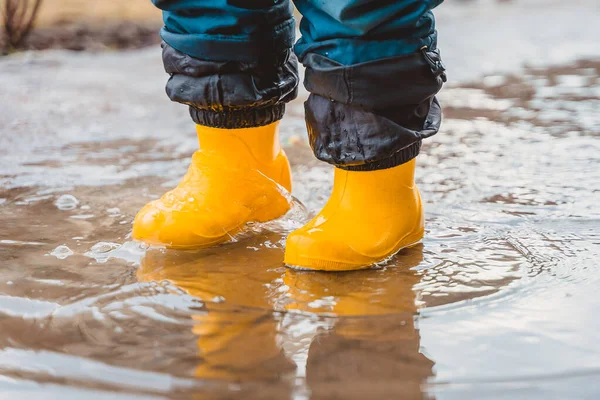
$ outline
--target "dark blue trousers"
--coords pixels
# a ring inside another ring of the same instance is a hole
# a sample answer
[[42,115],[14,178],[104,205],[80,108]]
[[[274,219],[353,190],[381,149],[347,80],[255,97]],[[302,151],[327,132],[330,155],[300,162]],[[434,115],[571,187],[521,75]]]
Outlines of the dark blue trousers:
[[165,26],[162,30],[164,64],[171,77],[166,90],[172,100],[189,105],[192,118],[199,124],[227,128],[266,125],[283,117],[285,103],[295,97],[298,81],[296,57],[306,66],[305,84],[311,95],[305,105],[310,142],[318,158],[342,168],[357,170],[369,170],[393,167],[410,160],[418,154],[422,139],[437,133],[441,120],[441,111],[435,96],[446,77],[437,46],[437,34],[432,10],[444,0],[294,0],[303,17],[300,25],[301,37],[295,44],[295,29],[292,4],[287,0],[152,0],[163,12]]

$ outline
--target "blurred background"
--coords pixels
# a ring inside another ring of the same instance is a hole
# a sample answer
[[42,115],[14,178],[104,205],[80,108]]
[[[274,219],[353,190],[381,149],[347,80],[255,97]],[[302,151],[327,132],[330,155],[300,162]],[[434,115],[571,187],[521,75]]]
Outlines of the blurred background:
[[[198,144],[186,106],[170,103],[163,89],[168,77],[163,71],[159,43],[160,14],[148,0],[110,1],[62,0],[0,0],[2,24],[0,67],[0,399],[77,399],[307,398],[594,399],[600,397],[599,277],[600,237],[600,8],[597,0],[448,0],[436,9],[440,48],[450,79],[438,96],[445,114],[441,132],[426,142],[418,160],[417,179],[426,207],[426,236],[422,245],[402,252],[380,269],[336,275],[295,271],[282,267],[284,236],[308,216],[301,209],[274,225],[256,227],[255,237],[202,252],[176,252],[146,248],[130,240],[131,224],[137,210],[177,184]],[[303,105],[308,93],[302,88],[298,99],[289,104],[281,126],[282,143],[292,162],[295,197],[312,213],[322,207],[331,190],[332,168],[315,160],[307,143]]]
[[[95,2],[84,0],[2,0],[4,36],[1,40],[5,53],[16,47],[21,50],[28,49],[40,50],[52,48],[59,48],[71,50],[110,50],[141,47],[159,43],[156,33],[161,25],[161,15],[149,0],[113,1]],[[22,39],[20,33],[28,24],[32,16],[35,23]],[[11,19],[11,10],[16,10]],[[19,18],[23,11],[25,18]],[[15,43],[15,38],[20,43]]]

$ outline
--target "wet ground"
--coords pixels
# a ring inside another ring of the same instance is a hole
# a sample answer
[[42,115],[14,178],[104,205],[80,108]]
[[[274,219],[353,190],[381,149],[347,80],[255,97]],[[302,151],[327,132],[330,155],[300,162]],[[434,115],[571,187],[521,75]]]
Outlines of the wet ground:
[[[556,2],[482,2],[444,4],[437,15],[451,82],[439,96],[446,114],[442,132],[427,142],[418,163],[417,179],[426,205],[426,237],[422,245],[403,251],[381,269],[339,274],[293,271],[282,266],[284,236],[305,217],[300,211],[278,223],[258,227],[255,235],[217,248],[195,252],[178,252],[144,248],[129,239],[133,216],[144,203],[172,187],[183,174],[197,143],[184,107],[170,104],[164,96],[158,49],[93,55],[56,52],[16,55],[0,60],[0,311],[0,399],[97,399],[303,398],[416,398],[459,399],[471,398],[594,399],[600,396],[599,274],[600,240],[600,49],[597,45],[598,8],[594,1]],[[332,169],[314,161],[305,141],[301,99],[291,105],[282,125],[283,139],[294,168],[294,194],[312,213],[324,203],[331,187]]]

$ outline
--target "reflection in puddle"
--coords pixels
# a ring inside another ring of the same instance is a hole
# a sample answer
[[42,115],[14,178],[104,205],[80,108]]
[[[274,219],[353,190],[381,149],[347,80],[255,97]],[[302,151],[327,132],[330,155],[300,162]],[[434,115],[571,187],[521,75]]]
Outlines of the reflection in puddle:
[[272,233],[239,243],[197,252],[162,250],[149,250],[142,260],[137,275],[140,281],[167,281],[203,301],[204,309],[191,317],[195,324],[191,330],[198,338],[198,365],[195,370],[195,376],[203,379],[216,378],[239,382],[258,379],[289,382],[288,390],[300,393],[308,389],[315,396],[352,398],[374,393],[374,384],[379,394],[420,396],[422,383],[432,374],[433,362],[420,352],[418,331],[415,326],[414,317],[416,312],[414,286],[420,279],[414,268],[423,260],[423,246],[419,245],[398,254],[385,269],[342,273],[296,271],[282,267],[283,247],[269,245],[282,242],[282,236]]

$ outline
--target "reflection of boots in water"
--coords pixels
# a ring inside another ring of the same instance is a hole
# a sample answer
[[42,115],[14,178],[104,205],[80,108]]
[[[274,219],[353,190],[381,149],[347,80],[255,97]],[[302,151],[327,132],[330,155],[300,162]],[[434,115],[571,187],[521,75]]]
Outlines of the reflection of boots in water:
[[[276,343],[277,323],[269,301],[269,288],[264,284],[280,277],[282,273],[274,270],[281,265],[282,249],[263,247],[258,254],[246,246],[259,246],[264,237],[258,237],[245,242],[215,249],[207,249],[200,252],[163,251],[149,251],[143,259],[138,274],[140,281],[167,280],[205,302],[207,311],[193,316],[196,323],[192,331],[199,336],[198,345],[201,361],[195,373],[198,378],[214,378],[241,381],[251,379],[277,379],[283,374],[296,370],[294,364],[287,360]],[[274,235],[270,239],[274,243],[280,240],[280,236]]]
[[422,244],[402,252],[393,259],[396,266],[381,270],[369,270],[331,274],[288,270],[284,279],[291,295],[291,302],[287,308],[313,312],[327,312],[337,315],[333,328],[324,331],[313,340],[309,350],[306,371],[308,384],[314,398],[400,398],[405,399],[422,398],[421,385],[432,373],[433,362],[419,352],[420,338],[414,323],[415,305],[413,287],[419,280],[419,276],[410,268],[418,265],[422,258]]
[[174,248],[199,248],[208,247],[225,242],[238,232],[249,222],[263,222],[277,218],[288,211],[289,203],[283,189],[291,191],[291,178],[288,160],[279,143],[278,122],[266,126],[236,129],[220,129],[197,125],[200,148],[194,155],[187,173],[177,187],[156,200],[149,203],[138,212],[133,225],[133,238],[152,244],[159,244]]

